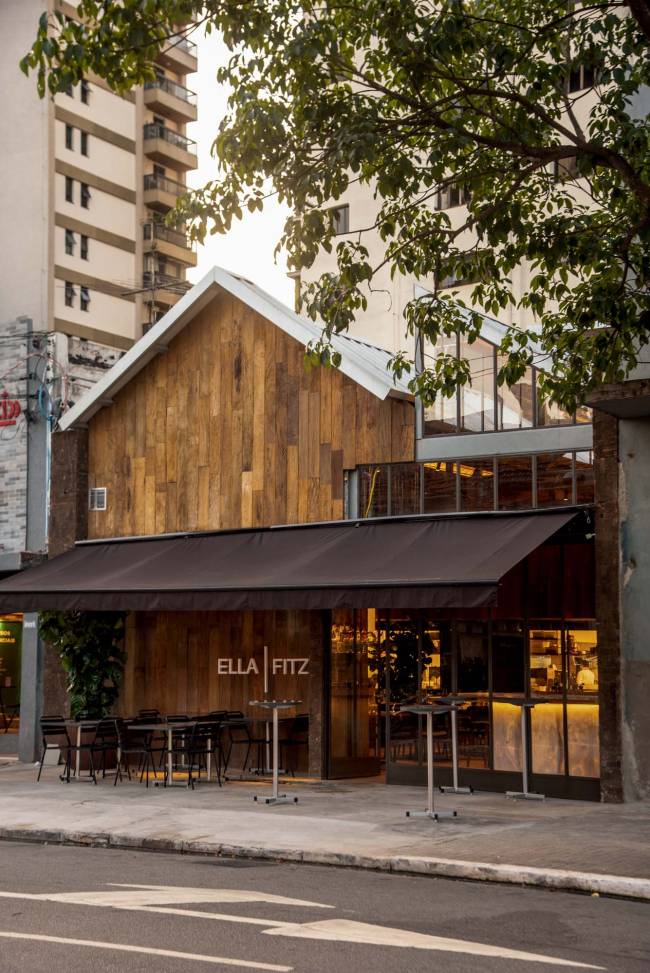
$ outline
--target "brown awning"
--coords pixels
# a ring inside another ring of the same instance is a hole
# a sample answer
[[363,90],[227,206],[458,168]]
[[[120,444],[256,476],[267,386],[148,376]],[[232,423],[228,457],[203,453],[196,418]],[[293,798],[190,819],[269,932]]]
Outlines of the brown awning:
[[496,603],[498,582],[510,569],[575,516],[573,512],[539,513],[522,515],[475,515],[341,523],[77,543],[75,549],[16,575],[0,585],[0,611],[77,610],[171,610],[322,609],[349,607],[415,608],[424,607],[482,607]]

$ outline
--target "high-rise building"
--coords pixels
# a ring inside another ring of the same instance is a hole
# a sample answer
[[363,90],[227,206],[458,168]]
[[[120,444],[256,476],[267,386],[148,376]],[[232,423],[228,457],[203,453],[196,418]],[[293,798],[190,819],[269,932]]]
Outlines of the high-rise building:
[[[196,144],[186,136],[186,126],[197,118],[196,94],[187,87],[187,76],[197,70],[196,45],[185,36],[174,37],[156,61],[156,78],[122,96],[112,92],[103,80],[90,74],[78,85],[53,97],[38,98],[35,76],[25,77],[18,64],[35,39],[39,18],[45,11],[77,18],[75,6],[64,0],[1,0],[0,33],[4,41],[0,72],[3,101],[1,145],[0,228],[4,258],[0,263],[0,573],[17,569],[46,550],[50,436],[61,412],[83,394],[190,286],[185,273],[197,260],[184,232],[164,224],[165,215],[184,191],[187,172],[197,167]],[[3,674],[3,655],[0,651],[0,681],[12,707],[33,690],[14,673]],[[15,749],[15,740],[0,740],[0,749]],[[10,728],[18,730],[17,717]]]

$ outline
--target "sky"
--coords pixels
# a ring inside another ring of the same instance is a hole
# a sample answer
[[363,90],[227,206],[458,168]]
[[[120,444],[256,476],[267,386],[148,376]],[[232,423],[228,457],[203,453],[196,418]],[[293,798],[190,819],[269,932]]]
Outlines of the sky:
[[[246,213],[241,221],[234,223],[227,235],[207,235],[204,245],[197,248],[198,264],[187,276],[193,283],[199,281],[215,264],[246,277],[288,305],[293,306],[293,283],[286,275],[286,266],[281,256],[275,263],[273,252],[289,210],[272,199],[266,201],[263,212]],[[192,38],[198,45],[198,73],[188,76],[187,85],[198,94],[198,121],[188,126],[187,133],[198,145],[198,169],[188,174],[188,183],[195,189],[217,176],[217,162],[209,153],[219,122],[226,112],[228,89],[218,84],[215,77],[218,67],[227,61],[228,52],[220,37],[214,34],[207,36],[200,29],[192,33]]]

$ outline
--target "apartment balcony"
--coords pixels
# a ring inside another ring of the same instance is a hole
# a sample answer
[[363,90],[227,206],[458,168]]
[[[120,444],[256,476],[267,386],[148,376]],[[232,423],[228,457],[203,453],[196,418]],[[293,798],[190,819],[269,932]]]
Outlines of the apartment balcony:
[[154,80],[146,82],[144,88],[144,105],[153,112],[170,118],[179,123],[195,122],[197,118],[197,97],[195,92],[165,77],[159,77]]
[[196,266],[197,256],[185,233],[154,221],[143,224],[144,253],[157,253],[176,261],[186,266]]
[[161,213],[165,213],[175,206],[177,199],[187,191],[188,187],[183,183],[155,173],[144,174],[144,205]]
[[196,143],[182,134],[157,123],[146,123],[143,130],[144,146],[144,153],[149,159],[177,170],[185,171],[197,168],[197,154]]
[[183,75],[196,72],[198,64],[197,59],[197,47],[195,43],[184,37],[172,39],[169,46],[163,51],[159,55],[157,59],[160,64],[166,68],[178,74]]
[[176,304],[185,293],[190,290],[193,285],[189,282],[168,274],[145,271],[143,275],[143,287],[146,291],[143,295],[144,302],[149,305],[153,304],[163,309],[168,309]]

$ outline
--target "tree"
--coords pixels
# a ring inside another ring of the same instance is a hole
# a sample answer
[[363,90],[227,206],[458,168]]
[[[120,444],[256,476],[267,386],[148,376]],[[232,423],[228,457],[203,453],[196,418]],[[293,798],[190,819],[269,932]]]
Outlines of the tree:
[[[514,302],[509,277],[523,260],[535,270],[519,307],[531,320],[531,328],[509,328],[500,346],[507,358],[497,381],[514,383],[539,353],[551,362],[543,381],[545,393],[570,409],[594,386],[626,377],[649,336],[650,128],[643,103],[650,80],[650,1],[636,0],[352,0],[81,0],[76,9],[88,25],[42,16],[36,41],[21,66],[36,70],[40,93],[61,91],[91,69],[120,91],[153,76],[152,62],[160,50],[199,24],[222,33],[233,55],[217,79],[233,86],[228,111],[213,143],[219,167],[212,182],[180,202],[178,213],[200,240],[208,230],[224,233],[244,209],[261,209],[270,186],[293,210],[283,236],[292,270],[311,266],[321,245],[330,251],[335,244],[333,220],[327,210],[354,179],[372,188],[377,202],[376,222],[366,231],[379,234],[384,254],[378,266],[371,266],[363,232],[336,244],[338,272],[322,277],[305,295],[306,312],[325,321],[323,338],[311,350],[312,359],[337,364],[328,339],[348,326],[365,301],[379,267],[438,281],[471,268],[475,281],[470,302],[499,317]],[[481,319],[436,285],[430,298],[414,301],[405,309],[407,329],[433,342],[458,330],[472,342],[478,335]],[[407,356],[396,354],[391,365],[428,401],[469,380],[468,362],[442,355],[418,376]],[[461,226],[434,205],[438,192],[457,185],[472,194]],[[594,86],[572,92],[571,77],[581,70]],[[557,166],[568,177],[558,183],[553,172]]]

